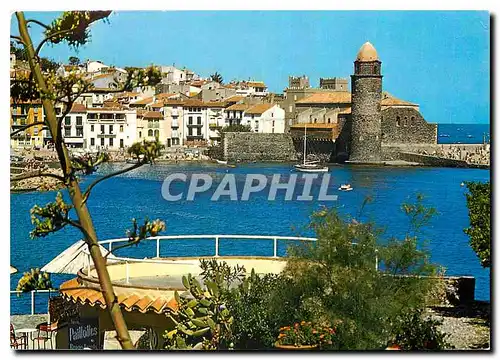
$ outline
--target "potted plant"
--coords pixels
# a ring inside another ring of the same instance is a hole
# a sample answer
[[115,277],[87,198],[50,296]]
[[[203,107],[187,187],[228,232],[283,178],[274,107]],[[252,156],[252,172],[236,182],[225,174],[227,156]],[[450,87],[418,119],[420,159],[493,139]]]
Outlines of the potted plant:
[[335,335],[335,331],[333,328],[324,326],[314,325],[310,322],[301,321],[300,323],[296,323],[292,326],[281,327],[279,336],[275,344],[275,348],[286,350],[313,350],[321,347],[325,345],[331,345],[333,342],[333,338]]

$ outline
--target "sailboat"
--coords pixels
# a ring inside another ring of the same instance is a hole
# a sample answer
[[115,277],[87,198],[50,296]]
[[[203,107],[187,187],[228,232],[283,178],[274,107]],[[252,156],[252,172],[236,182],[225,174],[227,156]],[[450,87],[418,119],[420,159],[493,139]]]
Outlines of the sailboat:
[[298,164],[294,166],[297,171],[304,172],[312,173],[319,172],[328,172],[328,167],[321,165],[319,161],[306,161],[307,149],[306,151],[307,143],[307,126],[305,123],[304,132],[304,141],[303,148],[304,146],[303,156],[303,160],[302,164]]

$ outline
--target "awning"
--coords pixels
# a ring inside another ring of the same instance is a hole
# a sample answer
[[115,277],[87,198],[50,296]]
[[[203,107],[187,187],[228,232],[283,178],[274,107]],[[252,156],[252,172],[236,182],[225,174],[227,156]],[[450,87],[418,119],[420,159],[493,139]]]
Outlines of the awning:
[[[88,249],[87,245],[83,240],[79,240],[74,244],[60,254],[42,268],[41,271],[50,273],[54,273],[77,274],[79,270],[87,266],[88,266],[89,256],[83,251]],[[99,246],[102,255],[105,256],[109,251],[99,244]],[[110,254],[107,259],[107,263],[115,262],[116,257]],[[91,265],[93,265],[92,260],[91,261]]]
[[18,271],[15,267],[11,266],[10,267],[10,274],[16,273]]

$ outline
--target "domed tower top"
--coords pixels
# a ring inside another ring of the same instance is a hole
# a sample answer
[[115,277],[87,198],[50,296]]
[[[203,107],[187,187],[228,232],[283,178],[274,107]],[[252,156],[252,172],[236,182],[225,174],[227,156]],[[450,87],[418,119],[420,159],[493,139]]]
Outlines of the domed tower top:
[[371,61],[375,61],[379,60],[377,52],[373,45],[369,42],[367,42],[362,45],[357,55],[356,61],[365,62]]
[[361,47],[354,62],[354,75],[363,76],[381,76],[381,62],[379,58],[376,50],[370,42],[366,42]]

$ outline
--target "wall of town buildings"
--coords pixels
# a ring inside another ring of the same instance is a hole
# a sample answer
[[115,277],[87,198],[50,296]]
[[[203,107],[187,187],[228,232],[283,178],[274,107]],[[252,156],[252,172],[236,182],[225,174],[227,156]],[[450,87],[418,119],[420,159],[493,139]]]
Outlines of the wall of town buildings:
[[406,143],[413,144],[423,143],[430,144],[437,143],[437,124],[429,124],[416,109],[408,107],[391,107],[381,111],[382,121],[382,143],[393,143],[402,144]]

